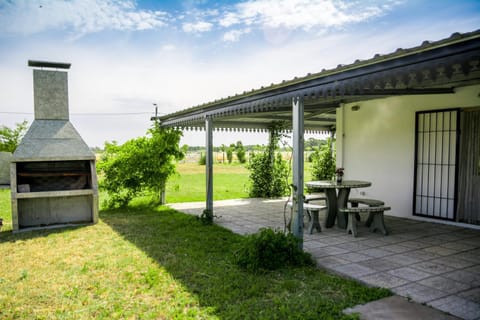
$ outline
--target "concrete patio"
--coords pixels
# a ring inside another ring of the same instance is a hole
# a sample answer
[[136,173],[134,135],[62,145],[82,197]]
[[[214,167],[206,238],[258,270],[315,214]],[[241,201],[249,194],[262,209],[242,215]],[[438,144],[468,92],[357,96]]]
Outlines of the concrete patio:
[[[345,230],[334,228],[323,228],[324,212],[319,212],[323,231],[304,235],[304,248],[314,256],[319,266],[341,275],[353,278],[368,285],[389,288],[396,294],[464,319],[480,319],[480,231],[442,224],[385,216],[385,223],[390,232],[388,236],[370,232],[360,223],[357,238],[346,234]],[[285,199],[240,199],[214,202],[215,222],[237,233],[243,234],[254,233],[261,227],[283,228]],[[171,204],[174,209],[191,214],[200,215],[205,207],[204,202]],[[291,214],[287,208],[287,218]]]

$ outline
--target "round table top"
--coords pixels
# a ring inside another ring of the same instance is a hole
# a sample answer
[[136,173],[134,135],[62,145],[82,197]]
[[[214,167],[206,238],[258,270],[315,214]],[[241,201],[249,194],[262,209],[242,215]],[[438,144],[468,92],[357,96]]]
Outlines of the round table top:
[[323,180],[319,181],[312,181],[306,182],[306,186],[311,189],[324,189],[335,188],[339,189],[346,188],[358,188],[367,187],[371,186],[371,182],[366,181],[350,180],[344,180],[340,183],[335,182],[337,181],[327,180]]

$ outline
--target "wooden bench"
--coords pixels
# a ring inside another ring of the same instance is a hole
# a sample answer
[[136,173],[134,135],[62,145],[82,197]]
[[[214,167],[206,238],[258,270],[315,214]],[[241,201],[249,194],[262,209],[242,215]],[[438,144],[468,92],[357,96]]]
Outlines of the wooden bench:
[[[385,202],[378,200],[374,199],[360,198],[352,198],[347,201],[351,204],[351,207],[358,207],[359,205],[360,204],[367,205],[370,207],[376,207],[383,206]],[[368,228],[371,224],[373,219],[373,214],[369,214],[365,224]],[[359,222],[360,220],[360,215],[356,213],[355,217]]]
[[355,218],[357,214],[364,213],[368,213],[373,216],[372,221],[369,227],[371,232],[378,230],[385,235],[389,234],[388,233],[384,221],[384,211],[390,210],[391,208],[386,206],[382,206],[370,207],[363,206],[361,207],[340,208],[340,212],[348,214],[347,234],[351,232],[354,237],[358,236],[357,235],[357,222]]
[[[320,210],[323,210],[327,208],[326,206],[312,204],[308,203],[304,203],[303,206],[304,210],[308,212],[309,221],[308,232],[312,235],[314,227],[318,232],[321,232],[321,227],[319,221],[319,214]],[[289,207],[293,207],[293,203],[289,200],[288,205]]]

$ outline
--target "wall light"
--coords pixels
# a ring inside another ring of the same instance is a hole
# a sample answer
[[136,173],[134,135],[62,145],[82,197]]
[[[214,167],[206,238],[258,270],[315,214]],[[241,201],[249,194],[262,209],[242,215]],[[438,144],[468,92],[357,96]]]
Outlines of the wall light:
[[351,107],[351,110],[353,111],[357,111],[361,108],[360,107],[359,105],[355,105]]

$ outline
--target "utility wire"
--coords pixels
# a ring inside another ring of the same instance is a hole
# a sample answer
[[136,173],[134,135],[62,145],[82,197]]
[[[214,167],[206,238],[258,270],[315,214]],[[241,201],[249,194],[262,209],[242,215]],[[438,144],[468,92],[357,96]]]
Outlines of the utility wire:
[[[127,113],[70,113],[70,115],[81,116],[122,116],[133,115],[137,115],[154,114],[151,112],[129,112],[131,113],[125,112]],[[35,113],[31,112],[16,112],[0,111],[0,114],[11,114],[28,115],[32,115]]]

